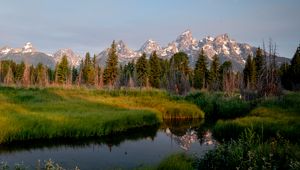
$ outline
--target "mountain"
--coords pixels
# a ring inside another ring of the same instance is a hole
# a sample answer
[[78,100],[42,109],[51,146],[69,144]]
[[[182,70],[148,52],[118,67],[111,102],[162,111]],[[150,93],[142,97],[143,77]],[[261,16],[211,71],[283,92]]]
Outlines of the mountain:
[[162,49],[158,43],[150,39],[146,41],[138,51],[139,55],[143,54],[141,53],[147,53],[145,54],[149,57],[150,54],[154,51],[161,52]]
[[0,60],[11,60],[17,63],[21,63],[22,61],[28,64],[36,66],[38,63],[42,63],[53,69],[55,67],[56,63],[60,61],[63,55],[67,55],[68,60],[71,64],[73,66],[78,66],[80,62],[81,58],[77,55],[70,49],[62,49],[56,52],[52,55],[53,54],[48,54],[41,52],[37,51],[32,44],[32,43],[28,42],[21,48],[12,48],[7,46],[0,48]]
[[[245,43],[240,43],[231,38],[230,38],[228,34],[222,34],[215,37],[208,36],[198,41],[198,40],[194,38],[190,30],[186,30],[178,36],[175,40],[171,42],[165,47],[161,47],[158,43],[153,40],[148,40],[142,45],[140,49],[135,51],[131,49],[122,41],[117,42],[117,53],[119,58],[119,62],[122,64],[135,60],[143,54],[141,53],[146,53],[148,58],[153,51],[157,53],[160,58],[166,59],[171,58],[171,56],[180,51],[184,52],[188,55],[191,67],[194,67],[196,60],[197,62],[199,52],[202,48],[207,56],[210,63],[215,54],[219,56],[222,64],[225,61],[230,60],[233,64],[233,68],[237,71],[241,71],[244,67],[246,59],[249,55],[254,56],[257,48]],[[97,55],[97,59],[101,65],[105,65],[105,62],[107,58],[108,48]],[[280,63],[289,59],[278,57],[277,62]]]
[[[247,56],[250,55],[254,56],[257,48],[245,43],[240,43],[231,38],[228,34],[222,34],[215,37],[208,36],[202,39],[198,40],[194,38],[190,30],[187,30],[182,33],[173,41],[172,41],[165,46],[161,46],[155,41],[151,39],[147,40],[137,51],[130,48],[121,40],[116,42],[116,49],[119,61],[119,63],[124,64],[137,59],[144,53],[149,57],[154,50],[161,59],[169,59],[176,53],[180,51],[184,52],[188,55],[191,67],[194,67],[201,49],[203,49],[208,58],[208,62],[211,62],[214,55],[219,55],[221,63],[229,59],[233,64],[233,69],[240,72],[244,67]],[[26,63],[36,65],[41,62],[51,68],[54,68],[56,63],[60,61],[63,55],[67,55],[68,60],[71,66],[79,67],[81,57],[75,53],[70,49],[61,49],[52,54],[48,54],[38,51],[29,41],[21,48],[13,48],[6,46],[0,48],[0,60],[12,60],[18,63],[23,61]],[[96,56],[96,60],[100,65],[105,66],[108,55],[109,47],[101,52]],[[284,62],[288,62],[291,60],[283,57],[282,57],[277,57],[277,61],[278,65]]]
[[21,48],[15,48],[5,47],[1,48],[0,53],[0,60],[11,60],[17,63],[21,63],[22,61],[28,64],[37,65],[38,63],[42,63],[46,65],[51,68],[53,68],[55,67],[55,63],[52,57],[44,53],[36,51],[36,50],[30,42],[28,42]]
[[60,62],[63,56],[66,55],[67,57],[68,62],[73,66],[79,66],[81,59],[81,57],[73,52],[71,49],[65,48],[67,49],[61,49],[56,52],[53,54],[53,58],[55,62],[56,63]]
[[[129,62],[133,60],[135,60],[140,57],[140,53],[129,48],[128,47],[121,39],[120,41],[116,42],[116,52],[118,56],[119,62],[119,63],[124,64]],[[107,48],[96,56],[97,57],[97,61],[100,65],[104,66],[108,57],[109,48]]]

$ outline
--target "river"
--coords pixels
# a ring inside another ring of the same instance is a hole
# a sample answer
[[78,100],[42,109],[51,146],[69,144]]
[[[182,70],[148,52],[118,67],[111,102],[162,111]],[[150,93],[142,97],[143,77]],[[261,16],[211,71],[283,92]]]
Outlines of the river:
[[0,145],[0,162],[6,162],[11,168],[16,163],[23,163],[29,169],[35,169],[39,164],[43,165],[44,161],[50,159],[67,169],[73,169],[77,166],[82,170],[105,169],[117,169],[115,168],[130,169],[148,165],[156,165],[164,158],[174,153],[184,152],[188,154],[200,157],[204,155],[207,151],[212,149],[216,146],[216,142],[213,138],[210,130],[204,127],[203,120],[190,120],[188,121],[165,121],[159,126],[140,128],[127,131],[129,132],[115,134],[101,138],[79,139],[61,139],[43,140],[23,142],[12,143],[8,145]]

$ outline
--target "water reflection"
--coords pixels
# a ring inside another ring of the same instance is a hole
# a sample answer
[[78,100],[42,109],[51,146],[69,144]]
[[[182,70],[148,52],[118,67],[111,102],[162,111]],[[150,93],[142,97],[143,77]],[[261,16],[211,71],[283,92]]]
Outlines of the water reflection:
[[164,131],[166,135],[170,137],[172,142],[176,142],[183,150],[188,151],[193,143],[199,142],[201,146],[202,145],[214,145],[216,144],[216,140],[214,140],[212,136],[212,132],[208,129],[204,129],[200,127],[204,124],[204,120],[184,120],[180,121],[174,120],[165,120],[164,123],[163,128],[165,128]]
[[125,133],[119,133],[100,138],[76,139],[64,139],[42,140],[38,140],[26,142],[15,142],[8,145],[0,145],[0,161],[5,161],[12,165],[17,162],[23,162],[31,167],[35,166],[37,160],[45,160],[52,159],[68,169],[78,166],[82,169],[106,169],[114,169],[119,168],[132,169],[141,165],[149,165],[159,163],[162,159],[171,154],[184,151],[189,154],[200,156],[204,155],[207,151],[214,148],[215,142],[209,129],[205,127],[203,120],[190,120],[182,121],[166,120],[159,126],[147,127],[129,130]]
[[28,151],[36,149],[51,149],[63,147],[78,148],[101,145],[102,146],[107,146],[110,150],[114,147],[118,147],[122,143],[125,141],[136,141],[147,138],[153,141],[158,131],[160,126],[156,125],[157,126],[150,126],[139,128],[131,129],[125,132],[108,135],[104,137],[77,138],[59,138],[48,140],[50,139],[44,139],[25,141],[19,141],[0,145],[0,154],[5,153],[11,153],[21,151]]

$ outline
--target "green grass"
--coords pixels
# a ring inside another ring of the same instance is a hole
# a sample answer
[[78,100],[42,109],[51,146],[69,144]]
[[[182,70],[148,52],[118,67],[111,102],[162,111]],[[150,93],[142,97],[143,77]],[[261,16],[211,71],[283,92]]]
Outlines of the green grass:
[[278,133],[285,138],[295,142],[299,142],[300,136],[300,93],[291,92],[284,95],[279,98],[270,98],[263,101],[256,107],[252,110],[244,117],[242,117],[230,120],[221,120],[217,121],[213,131],[215,136],[219,139],[224,139],[237,138],[243,131],[246,128],[252,127],[256,132],[261,134],[265,138],[275,137]]
[[160,162],[157,168],[159,170],[192,170],[196,168],[193,168],[194,159],[193,159],[185,154],[174,154],[166,158]]
[[18,88],[0,87],[0,143],[8,143],[14,141],[18,141],[36,139],[47,139],[64,137],[65,138],[75,138],[101,136],[126,130],[132,128],[153,125],[158,123],[167,118],[203,118],[204,114],[197,106],[182,100],[173,100],[168,96],[166,92],[157,90],[115,90],[111,91],[74,88],[67,89],[63,88],[51,88],[39,89],[35,88],[29,89]]
[[300,169],[300,151],[299,145],[291,144],[286,140],[279,136],[271,140],[263,141],[262,137],[258,134],[252,129],[246,129],[237,140],[232,140],[220,145],[214,150],[209,151],[203,158],[199,159],[198,165],[198,169],[226,169],[230,170],[241,169]]
[[228,119],[245,116],[251,109],[253,104],[253,102],[245,101],[240,99],[238,93],[234,96],[230,97],[224,95],[224,93],[220,92],[215,93],[201,92],[194,92],[185,97],[185,99],[196,104],[198,106],[205,112],[205,118],[211,120],[224,119]]

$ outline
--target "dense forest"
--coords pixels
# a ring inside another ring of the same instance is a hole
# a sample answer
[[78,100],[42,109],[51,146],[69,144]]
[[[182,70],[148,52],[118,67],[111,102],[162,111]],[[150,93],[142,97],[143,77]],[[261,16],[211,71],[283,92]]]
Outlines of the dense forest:
[[249,55],[246,61],[244,70],[240,72],[233,71],[231,61],[225,61],[222,65],[217,55],[214,56],[212,62],[209,63],[204,51],[200,50],[198,59],[193,69],[189,65],[188,55],[183,52],[179,52],[175,54],[169,59],[163,59],[159,58],[155,51],[149,57],[144,54],[136,61],[130,62],[124,65],[118,64],[118,57],[116,53],[116,45],[114,41],[110,48],[105,67],[101,67],[97,62],[96,57],[91,57],[90,53],[86,53],[85,57],[78,68],[71,67],[65,55],[57,65],[54,70],[49,68],[41,63],[35,66],[25,64],[24,62],[18,63],[11,61],[1,61],[0,68],[0,83],[4,85],[13,86],[31,87],[62,86],[83,86],[93,88],[105,88],[110,89],[117,88],[131,88],[135,87],[142,88],[149,87],[165,89],[174,94],[185,95],[192,89],[202,89],[210,91],[223,91],[227,94],[230,95],[239,90],[243,97],[248,98],[276,95],[280,94],[282,89],[295,90],[300,90],[300,45],[297,49],[290,63],[284,63],[280,66],[276,66],[276,48],[270,43],[268,53],[265,48],[258,48],[254,56]]

